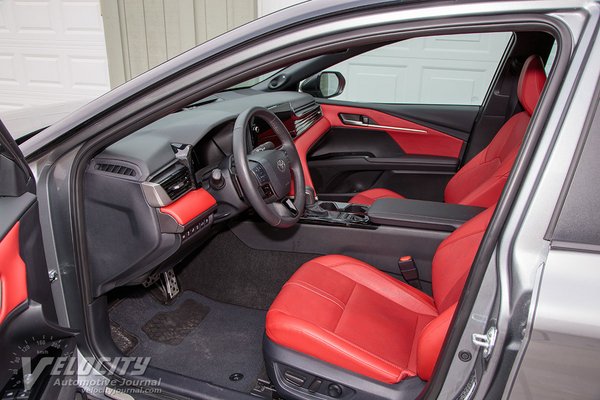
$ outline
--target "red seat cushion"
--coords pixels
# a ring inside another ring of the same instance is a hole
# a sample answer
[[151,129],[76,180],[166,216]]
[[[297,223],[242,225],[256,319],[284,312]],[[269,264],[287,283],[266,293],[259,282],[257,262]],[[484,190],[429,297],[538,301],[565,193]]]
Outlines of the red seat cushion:
[[[503,125],[489,145],[460,169],[448,183],[445,189],[444,198],[445,202],[450,203],[484,207],[489,207],[497,202],[505,184],[527,129],[530,118],[536,106],[546,81],[546,77],[542,62],[539,56],[532,55],[528,58],[523,67],[518,83],[517,94],[524,111],[513,116]],[[370,205],[379,198],[387,197],[402,198],[398,193],[384,189],[372,189],[355,195],[349,202]]]
[[432,298],[406,284],[392,278],[369,265],[352,258],[338,255],[331,255],[317,258],[304,264],[284,286],[267,314],[266,331],[269,338],[281,345],[378,380],[391,383],[416,374],[416,334],[438,315]]
[[489,209],[463,225],[442,242],[433,263],[434,298],[396,279],[361,261],[341,255],[331,255],[317,258],[304,264],[284,286],[267,313],[266,330],[268,338],[278,344],[338,366],[386,383],[395,383],[407,377],[417,375],[426,380],[431,374],[473,259],[493,211]]

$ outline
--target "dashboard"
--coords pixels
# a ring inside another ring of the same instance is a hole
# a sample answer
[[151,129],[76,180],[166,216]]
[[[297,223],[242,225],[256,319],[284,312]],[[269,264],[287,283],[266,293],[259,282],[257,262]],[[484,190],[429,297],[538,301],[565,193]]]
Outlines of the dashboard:
[[[280,92],[266,93],[250,89],[244,89],[219,93],[167,116],[139,130],[106,148],[91,160],[86,171],[84,201],[88,253],[92,281],[96,297],[118,286],[150,282],[160,272],[171,268],[207,238],[213,224],[232,218],[247,207],[235,176],[235,167],[232,163],[233,129],[236,119],[240,113],[253,106],[265,107],[278,116],[294,138],[300,136],[322,117],[320,107],[309,94],[294,92]],[[261,120],[252,120],[249,127],[247,140],[249,151],[270,141],[275,147],[280,144],[268,125]]]

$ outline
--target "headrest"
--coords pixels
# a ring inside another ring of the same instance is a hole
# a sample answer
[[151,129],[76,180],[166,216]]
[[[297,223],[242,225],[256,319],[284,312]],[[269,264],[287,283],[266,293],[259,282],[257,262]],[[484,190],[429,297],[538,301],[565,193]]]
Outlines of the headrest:
[[531,55],[526,60],[522,69],[517,88],[518,98],[522,106],[529,115],[532,115],[538,101],[546,80],[546,76],[542,61],[540,57],[536,55]]

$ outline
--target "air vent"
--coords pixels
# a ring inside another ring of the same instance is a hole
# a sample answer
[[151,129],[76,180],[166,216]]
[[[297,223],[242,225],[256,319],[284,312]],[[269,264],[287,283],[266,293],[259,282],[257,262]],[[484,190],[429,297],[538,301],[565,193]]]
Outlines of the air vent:
[[307,130],[317,121],[321,118],[322,112],[320,106],[313,102],[299,108],[293,111],[297,119],[294,120],[295,137],[303,134]]
[[192,189],[192,183],[188,169],[182,165],[176,165],[175,169],[170,169],[161,180],[161,178],[157,181],[171,199],[175,200]]
[[303,118],[307,114],[314,112],[316,109],[320,109],[319,105],[313,100],[313,101],[304,104],[297,107],[298,108],[293,108],[294,115],[298,118]]
[[94,166],[97,170],[115,174],[123,175],[132,177],[136,176],[136,171],[132,168],[120,165],[108,163],[99,163]]

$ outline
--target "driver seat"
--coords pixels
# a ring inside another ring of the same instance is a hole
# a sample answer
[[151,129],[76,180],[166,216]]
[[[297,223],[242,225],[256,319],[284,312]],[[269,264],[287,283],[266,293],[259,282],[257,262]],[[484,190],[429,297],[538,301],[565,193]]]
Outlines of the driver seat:
[[[349,370],[356,375],[387,384],[395,384],[415,375],[425,382],[430,378],[475,256],[494,210],[494,205],[465,223],[450,235],[439,245],[432,262],[432,297],[401,281],[397,280],[368,264],[344,255],[329,255],[316,258],[302,265],[283,287],[267,313],[266,320],[266,347],[281,346],[292,351],[286,357],[285,364],[301,371],[307,355],[322,362],[321,370],[333,366],[337,369]],[[265,349],[265,357],[272,380],[280,390],[282,373],[273,372],[281,360],[275,360]]]
[[[532,54],[525,62],[520,75],[517,90],[518,99],[524,110],[511,117],[501,128],[487,147],[480,152],[462,167],[457,172],[448,183],[444,192],[444,202],[449,203],[483,207],[488,207],[497,202],[507,179],[527,129],[531,117],[537,104],[546,81],[546,76],[541,57]],[[394,191],[382,188],[375,188],[360,192],[348,201],[354,204],[372,205],[378,198],[405,198]]]

